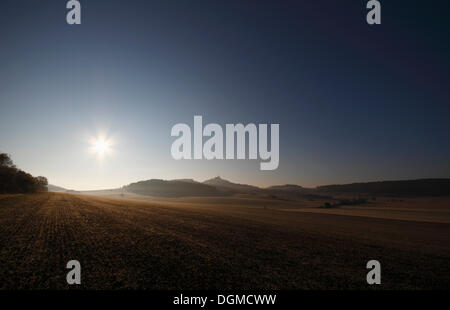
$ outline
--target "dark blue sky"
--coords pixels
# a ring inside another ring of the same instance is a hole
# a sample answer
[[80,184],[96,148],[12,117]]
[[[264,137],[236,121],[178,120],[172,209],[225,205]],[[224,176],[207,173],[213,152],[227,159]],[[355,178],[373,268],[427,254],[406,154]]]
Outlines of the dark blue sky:
[[[233,1],[82,0],[82,25],[72,26],[66,24],[66,1],[40,1],[2,0],[0,7],[0,150],[11,154],[18,166],[34,174],[47,175],[51,183],[78,189],[113,187],[141,179],[192,177],[201,180],[218,175],[237,181],[262,185],[292,183],[309,186],[341,182],[450,176],[450,11],[448,1],[382,1],[382,25],[370,26],[366,23],[366,1]],[[259,171],[259,161],[174,161],[170,154],[170,127],[181,122],[192,124],[194,115],[203,115],[205,123],[280,123],[280,167],[274,171]],[[115,141],[113,154],[100,164],[87,154],[87,140],[101,132]]]

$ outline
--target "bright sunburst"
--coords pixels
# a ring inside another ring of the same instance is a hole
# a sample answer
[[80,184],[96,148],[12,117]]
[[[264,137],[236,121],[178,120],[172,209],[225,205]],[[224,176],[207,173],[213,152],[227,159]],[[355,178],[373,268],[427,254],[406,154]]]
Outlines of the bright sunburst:
[[107,140],[101,139],[97,139],[99,140],[95,141],[93,146],[96,154],[101,155],[105,154],[109,149],[109,144]]
[[90,149],[92,153],[96,155],[99,159],[103,159],[106,155],[110,154],[112,150],[112,145],[111,140],[107,139],[103,137],[98,137],[96,138],[92,138],[90,141],[90,145],[91,145]]

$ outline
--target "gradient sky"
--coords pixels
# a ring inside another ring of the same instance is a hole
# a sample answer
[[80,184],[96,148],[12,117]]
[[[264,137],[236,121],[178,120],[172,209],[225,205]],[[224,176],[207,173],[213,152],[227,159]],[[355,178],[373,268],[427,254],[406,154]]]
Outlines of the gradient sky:
[[[9,153],[18,167],[33,174],[47,176],[51,184],[79,190],[118,187],[135,181],[153,178],[194,178],[201,181],[219,175],[232,181],[262,185],[293,183],[305,186],[361,181],[439,177],[450,177],[450,12],[448,1],[382,1],[382,26],[369,26],[366,22],[366,1],[330,1],[166,0],[82,0],[82,25],[72,26],[66,24],[66,1],[1,0],[0,5],[0,151]],[[259,160],[197,161],[174,161],[170,154],[172,126],[177,123],[193,124],[193,115],[203,115],[204,123],[280,123],[280,165],[276,171],[259,171]],[[90,138],[103,133],[115,141],[113,154],[101,161],[88,152]]]

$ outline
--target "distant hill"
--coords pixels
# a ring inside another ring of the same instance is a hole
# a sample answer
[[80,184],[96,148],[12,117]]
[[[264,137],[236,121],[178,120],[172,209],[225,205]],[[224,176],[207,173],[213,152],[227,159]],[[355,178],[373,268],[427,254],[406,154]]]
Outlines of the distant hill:
[[56,192],[73,193],[81,193],[81,192],[69,189],[68,189],[54,185],[50,184],[46,186],[49,192]]
[[208,185],[213,186],[219,190],[226,192],[243,193],[257,193],[262,191],[262,189],[258,187],[250,185],[234,183],[227,180],[223,179],[218,176],[214,178],[204,181],[203,184],[207,184]]
[[[398,181],[388,181],[321,186],[316,188],[305,188],[298,185],[291,184],[272,186],[265,188],[261,188],[251,185],[234,183],[219,177],[215,177],[202,183],[191,179],[162,180],[158,179],[136,182],[123,187],[128,192],[143,195],[159,197],[183,197],[206,196],[224,196],[236,194],[245,194],[258,195],[280,199],[294,199],[298,198],[315,199],[332,199],[334,194],[344,193],[355,194],[381,195],[404,196],[441,196],[450,195],[450,179],[429,179]],[[68,191],[65,189],[50,185],[49,191]]]
[[176,197],[199,196],[214,196],[223,195],[213,186],[204,184],[191,180],[168,180],[152,179],[150,180],[137,182],[124,187],[125,190],[132,193],[160,197]]
[[195,179],[191,179],[185,178],[187,179],[175,179],[170,181],[178,181],[185,182],[194,183],[198,183],[200,182],[193,180]]
[[203,182],[203,184],[205,184],[213,186],[219,190],[220,191],[228,193],[239,193],[252,194],[259,193],[263,190],[262,189],[256,186],[244,184],[234,183],[227,180],[223,179],[220,177],[217,177],[210,179]]
[[47,187],[49,192],[65,192],[68,190],[66,189],[65,188],[50,184],[48,184]]
[[272,186],[265,188],[268,190],[272,190],[289,191],[306,191],[310,190],[298,185],[291,184],[287,184],[285,185],[280,185]]
[[330,185],[317,187],[317,190],[321,192],[355,193],[374,194],[409,196],[445,196],[450,195],[450,179],[420,179],[416,180],[394,181],[366,182],[368,183],[356,183],[340,185]]

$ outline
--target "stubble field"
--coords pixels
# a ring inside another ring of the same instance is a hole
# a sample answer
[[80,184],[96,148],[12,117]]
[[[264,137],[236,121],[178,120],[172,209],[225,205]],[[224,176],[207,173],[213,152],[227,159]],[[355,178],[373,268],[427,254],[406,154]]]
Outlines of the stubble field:
[[[151,200],[132,200],[72,194],[45,193],[29,195],[0,195],[0,289],[73,289],[66,283],[67,261],[75,259],[81,262],[82,284],[77,289],[373,289],[450,289],[450,198],[414,199],[400,201],[379,199],[369,205],[328,210],[317,208],[318,202],[300,201],[289,202],[253,197],[245,197]],[[382,268],[382,285],[375,287],[366,284],[366,262],[372,259],[380,260]]]

